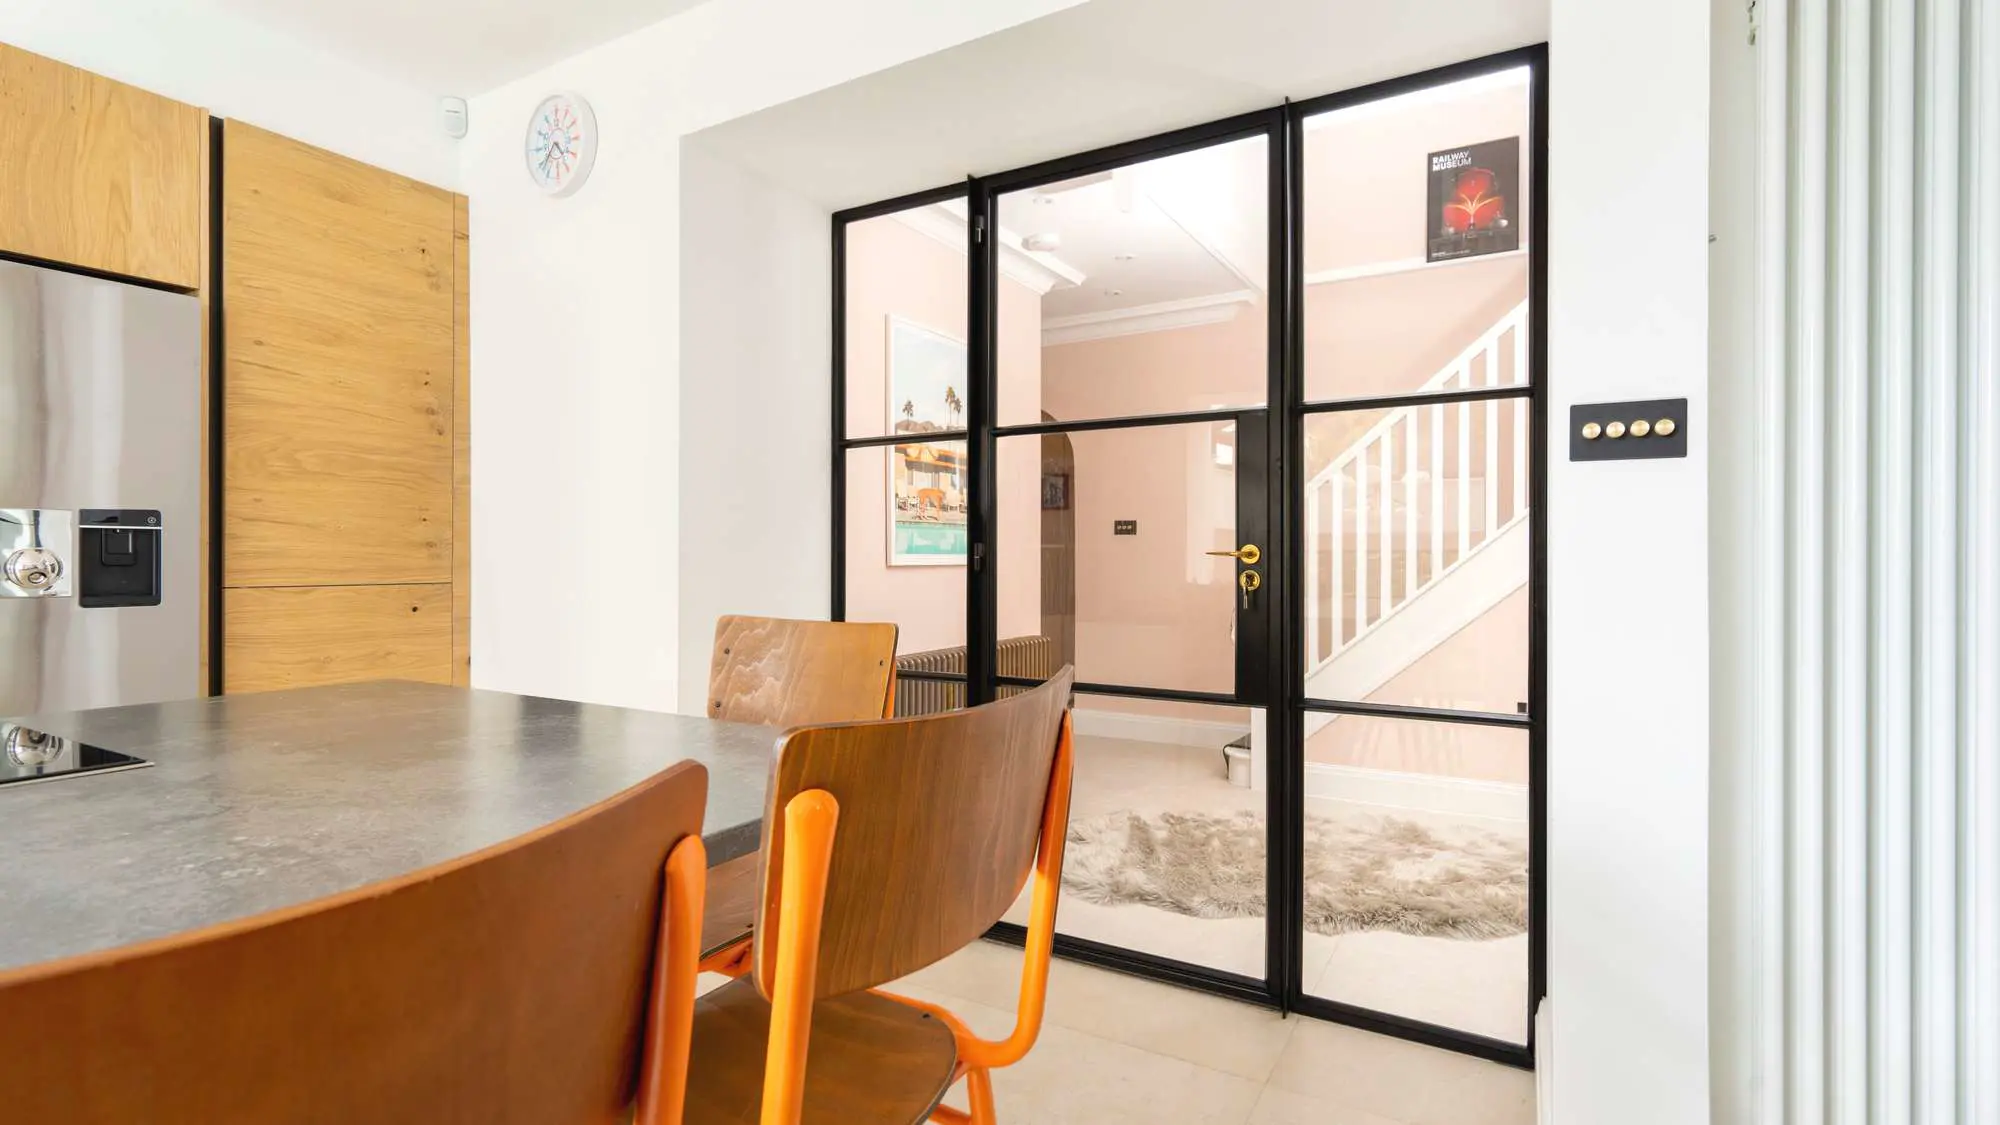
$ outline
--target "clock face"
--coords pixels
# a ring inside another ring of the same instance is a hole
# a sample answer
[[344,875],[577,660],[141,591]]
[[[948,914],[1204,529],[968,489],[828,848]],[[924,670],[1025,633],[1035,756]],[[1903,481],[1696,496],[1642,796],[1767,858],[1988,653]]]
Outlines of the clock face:
[[565,196],[577,190],[588,177],[593,163],[597,144],[596,122],[588,103],[575,94],[557,94],[544,99],[535,110],[529,122],[524,145],[527,170],[531,178],[544,192],[553,196]]

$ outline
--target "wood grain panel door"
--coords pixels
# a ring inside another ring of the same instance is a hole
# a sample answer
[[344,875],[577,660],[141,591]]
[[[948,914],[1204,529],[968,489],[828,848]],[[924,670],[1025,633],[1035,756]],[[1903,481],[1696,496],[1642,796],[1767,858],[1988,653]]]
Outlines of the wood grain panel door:
[[0,153],[6,153],[5,205],[0,207],[0,250],[196,290],[202,283],[203,141],[208,125],[205,111],[0,43]]
[[[453,534],[460,494],[454,455],[462,373],[457,198],[447,192],[233,120],[225,125],[223,147],[224,459],[224,678],[227,691],[396,676],[454,680],[454,579],[465,569]],[[328,591],[367,587],[377,594]]]
[[453,201],[449,193],[256,128],[229,122],[224,145],[225,448],[227,579],[229,586],[449,582],[451,575],[453,353]]

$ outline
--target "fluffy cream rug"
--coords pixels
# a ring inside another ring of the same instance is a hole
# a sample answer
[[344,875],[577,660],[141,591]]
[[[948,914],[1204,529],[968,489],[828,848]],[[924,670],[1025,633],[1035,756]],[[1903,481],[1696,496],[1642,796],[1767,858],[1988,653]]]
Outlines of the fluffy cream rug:
[[[1397,817],[1367,816],[1338,820],[1308,815],[1304,834],[1305,928],[1322,935],[1368,930],[1468,939],[1499,938],[1525,932],[1527,921],[1527,851],[1525,841],[1475,829],[1434,831]],[[1260,917],[1266,913],[1266,835],[1261,814],[1225,816],[1167,813],[1150,817],[1121,811],[1071,824],[1063,881],[1068,892],[1100,904],[1136,903],[1203,918]]]

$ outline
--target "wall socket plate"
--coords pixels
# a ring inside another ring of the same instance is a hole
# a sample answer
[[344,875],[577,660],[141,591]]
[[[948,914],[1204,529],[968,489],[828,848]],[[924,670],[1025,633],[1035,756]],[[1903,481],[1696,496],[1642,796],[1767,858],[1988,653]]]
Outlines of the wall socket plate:
[[[1570,412],[1569,435],[1570,461],[1603,461],[1637,459],[1683,458],[1687,457],[1688,399],[1671,399],[1573,405]],[[1663,435],[1661,422],[1671,423]]]

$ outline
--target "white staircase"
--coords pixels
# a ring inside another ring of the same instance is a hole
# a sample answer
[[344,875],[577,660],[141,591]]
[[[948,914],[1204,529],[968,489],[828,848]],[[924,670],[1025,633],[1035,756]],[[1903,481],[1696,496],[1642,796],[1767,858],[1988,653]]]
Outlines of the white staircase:
[[[1528,582],[1529,402],[1517,399],[1409,406],[1393,409],[1310,479],[1305,490],[1306,575],[1304,600],[1307,658],[1306,695],[1316,698],[1362,700]],[[1526,304],[1510,310],[1420,389],[1446,391],[1524,381],[1528,372]],[[1305,728],[1309,736],[1331,720],[1328,715],[1311,715]]]

